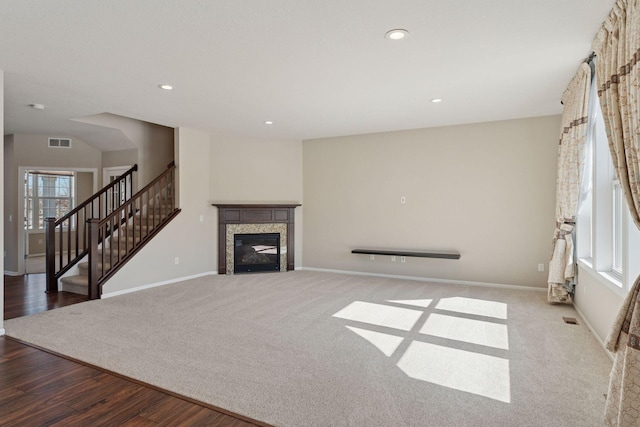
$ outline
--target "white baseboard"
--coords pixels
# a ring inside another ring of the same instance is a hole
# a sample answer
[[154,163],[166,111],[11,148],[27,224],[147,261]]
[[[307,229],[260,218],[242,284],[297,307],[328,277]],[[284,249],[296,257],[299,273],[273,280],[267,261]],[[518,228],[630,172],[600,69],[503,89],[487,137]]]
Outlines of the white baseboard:
[[591,334],[596,340],[601,347],[608,356],[613,363],[615,357],[614,353],[612,353],[605,347],[604,340],[596,333],[594,329],[580,310],[577,305],[573,304],[573,306]]
[[174,283],[188,280],[200,277],[211,275],[218,275],[217,271],[206,272],[197,274],[168,280],[149,284],[123,290],[106,293],[102,294],[101,298],[108,298],[139,291],[147,289],[161,286]]
[[20,276],[23,274],[16,272],[4,270],[4,275],[11,276]]
[[420,281],[434,283],[476,286],[510,289],[519,290],[532,291],[547,292],[547,288],[501,284],[482,282],[468,281],[454,280],[433,278],[385,274],[365,272],[338,270],[307,267],[302,267],[301,270],[324,272],[353,275],[377,277],[397,279]]

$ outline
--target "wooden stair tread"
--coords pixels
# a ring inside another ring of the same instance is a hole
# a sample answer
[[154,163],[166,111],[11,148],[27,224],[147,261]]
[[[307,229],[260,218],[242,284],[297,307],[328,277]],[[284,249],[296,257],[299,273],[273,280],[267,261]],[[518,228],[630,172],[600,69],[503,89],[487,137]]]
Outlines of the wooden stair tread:
[[68,276],[60,278],[61,282],[76,285],[88,286],[88,277],[85,275],[71,275],[73,276]]

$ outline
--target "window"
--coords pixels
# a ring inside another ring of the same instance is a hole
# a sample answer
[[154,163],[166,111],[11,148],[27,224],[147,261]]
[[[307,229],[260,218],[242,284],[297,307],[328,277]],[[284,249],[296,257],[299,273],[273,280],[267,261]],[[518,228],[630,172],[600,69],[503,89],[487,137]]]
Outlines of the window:
[[593,230],[594,228],[592,210],[593,202],[593,189],[594,151],[595,121],[591,121],[588,132],[585,150],[585,160],[580,192],[577,220],[579,226],[576,227],[576,238],[579,243],[577,257],[590,265],[593,263],[593,255],[594,251],[593,242]]
[[622,295],[626,294],[640,272],[640,263],[634,262],[640,255],[640,232],[632,221],[622,189],[616,176],[606,134],[605,126],[597,94],[597,84],[594,82],[590,96],[589,126],[585,151],[585,158],[576,228],[576,241],[577,255],[581,265],[607,286]]
[[623,203],[623,196],[619,181],[615,178],[612,183],[612,268],[612,272],[620,276],[622,275],[623,238],[623,231],[624,209],[627,209],[626,203]]
[[44,229],[44,219],[49,217],[60,218],[70,211],[73,207],[73,199],[75,179],[73,172],[56,172],[50,171],[46,172],[30,171],[25,171],[25,229],[30,230]]

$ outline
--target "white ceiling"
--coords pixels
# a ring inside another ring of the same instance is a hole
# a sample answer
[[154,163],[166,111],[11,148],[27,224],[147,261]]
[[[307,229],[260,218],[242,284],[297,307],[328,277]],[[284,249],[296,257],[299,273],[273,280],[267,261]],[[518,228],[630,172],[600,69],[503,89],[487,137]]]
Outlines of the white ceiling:
[[[231,0],[3,0],[0,4],[0,67],[5,73],[5,133],[40,133],[79,137],[105,150],[122,148],[121,132],[71,120],[106,112],[172,127],[190,127],[208,131],[238,133],[252,137],[302,140],[314,138],[557,114],[561,113],[560,96],[582,60],[589,55],[592,39],[614,4],[614,0]],[[410,36],[401,42],[384,39],[384,33],[393,28],[407,28]],[[176,86],[170,93],[157,88],[161,82]],[[44,112],[28,108],[31,103],[45,104]],[[434,96],[445,99],[440,105],[428,102]]]

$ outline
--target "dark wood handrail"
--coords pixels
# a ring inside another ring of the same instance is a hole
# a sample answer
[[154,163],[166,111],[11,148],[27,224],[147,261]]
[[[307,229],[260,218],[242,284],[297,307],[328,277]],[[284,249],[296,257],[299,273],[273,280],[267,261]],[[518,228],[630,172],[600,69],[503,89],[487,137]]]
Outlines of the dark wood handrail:
[[65,221],[71,218],[75,214],[97,199],[103,194],[112,189],[123,179],[132,174],[138,170],[138,165],[134,164],[130,169],[108,184],[96,193],[72,210],[60,218],[56,220],[55,225],[61,225]]
[[172,162],[167,166],[167,170],[166,170],[151,182],[141,189],[134,195],[129,198],[127,202],[124,202],[121,206],[99,221],[99,225],[103,225],[113,218],[117,217],[123,213],[129,206],[133,200],[139,197],[144,193],[148,192],[154,185],[157,185],[160,180],[167,175],[173,172],[176,163]]
[[[88,254],[87,244],[88,240],[86,220],[102,215],[104,206],[104,215],[110,214],[116,204],[115,200],[107,200],[109,190],[113,196],[116,187],[118,187],[118,194],[122,194],[122,182],[124,181],[124,194],[126,199],[131,197],[133,181],[133,173],[138,170],[138,165],[136,164],[127,171],[77,206],[59,219],[51,218],[45,218],[46,247],[46,292],[58,292],[58,279]],[[117,200],[117,205],[121,206],[121,201]],[[56,266],[56,254],[58,258],[58,266]],[[66,258],[64,255],[66,244]],[[96,203],[98,208],[96,213]]]
[[[102,292],[102,285],[123,266],[181,211],[176,207],[175,192],[175,163],[171,162],[166,170],[125,202],[104,218],[88,220],[89,280],[88,299],[100,299]],[[118,239],[114,244],[114,233],[117,229]],[[107,239],[110,232],[111,236],[107,246]],[[140,230],[135,231],[138,225]]]

